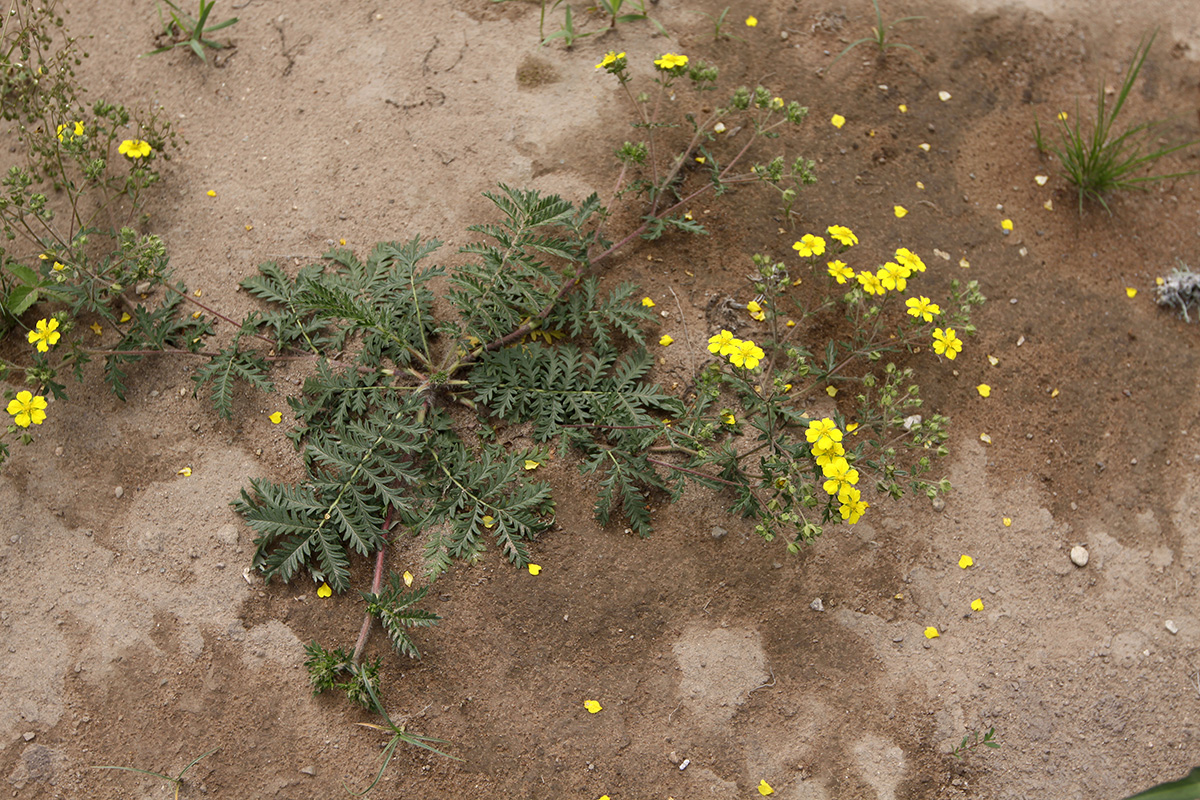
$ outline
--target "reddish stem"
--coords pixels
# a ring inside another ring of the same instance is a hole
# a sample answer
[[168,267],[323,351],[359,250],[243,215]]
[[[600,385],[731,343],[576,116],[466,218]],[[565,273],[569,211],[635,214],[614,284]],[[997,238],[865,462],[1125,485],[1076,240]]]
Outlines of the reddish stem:
[[[389,506],[382,528],[384,532],[384,538],[377,553],[371,592],[377,596],[381,589],[386,550],[386,534],[390,526],[392,517],[392,510]],[[374,616],[368,611],[364,618],[355,647],[351,663],[358,666],[370,632]]]

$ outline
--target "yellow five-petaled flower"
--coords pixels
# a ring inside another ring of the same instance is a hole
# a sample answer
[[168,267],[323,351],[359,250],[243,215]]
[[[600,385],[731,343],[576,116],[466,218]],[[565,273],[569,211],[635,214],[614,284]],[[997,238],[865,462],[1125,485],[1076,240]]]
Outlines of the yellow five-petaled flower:
[[28,428],[31,424],[38,425],[43,423],[47,417],[45,410],[48,405],[44,396],[34,395],[29,391],[25,390],[19,392],[13,400],[7,405],[7,413],[13,416],[16,425],[23,428]]
[[933,332],[933,350],[939,355],[945,355],[947,359],[954,360],[963,347],[962,341],[957,337],[956,332],[953,328],[946,328],[943,332],[943,328],[935,328]]
[[737,341],[736,345],[728,355],[730,362],[737,367],[743,367],[750,370],[757,368],[766,353],[751,340]]
[[922,318],[927,322],[931,322],[933,317],[940,314],[940,307],[936,304],[932,303],[928,297],[922,296],[906,299],[907,313],[916,318]]
[[670,53],[666,53],[654,61],[655,66],[662,71],[670,71],[687,66],[688,57],[685,55]]
[[142,140],[123,140],[118,148],[118,153],[132,159],[138,159],[149,156],[152,152],[152,148],[149,143]]
[[849,247],[858,243],[858,238],[848,227],[837,225],[833,225],[826,228],[829,235],[843,245]]
[[836,260],[827,263],[827,269],[830,276],[836,279],[837,283],[844,284],[855,277],[855,273],[842,260]]
[[809,234],[805,234],[800,241],[794,243],[793,247],[802,257],[817,256],[822,255],[825,251],[826,244],[823,238]]
[[737,340],[729,330],[722,330],[720,333],[713,336],[708,340],[708,349],[711,353],[726,356],[731,352]]
[[605,54],[600,63],[596,64],[594,68],[598,69],[605,68],[621,59],[625,58],[626,54],[625,52],[617,53],[614,51],[610,51]]
[[57,329],[60,322],[54,318],[39,320],[36,324],[36,329],[28,333],[28,340],[30,344],[34,344],[39,352],[47,352],[50,346],[57,344],[61,335]]
[[78,137],[84,135],[84,126],[82,121],[75,121],[69,125],[63,124],[58,125],[56,131],[57,137],[60,142],[64,141],[64,132],[70,128],[69,134],[74,137]]

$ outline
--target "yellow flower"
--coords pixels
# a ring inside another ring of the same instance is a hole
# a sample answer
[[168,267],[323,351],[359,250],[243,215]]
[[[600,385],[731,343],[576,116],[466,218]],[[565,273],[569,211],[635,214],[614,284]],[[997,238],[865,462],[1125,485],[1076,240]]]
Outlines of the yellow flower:
[[139,159],[150,155],[152,151],[151,146],[147,142],[140,140],[123,140],[119,146],[118,150],[119,154],[124,155],[131,159]]
[[844,284],[849,280],[855,278],[855,274],[842,260],[836,260],[827,263],[827,270],[830,276],[836,279],[838,284]]
[[[842,495],[842,491],[857,483],[859,478],[857,470],[853,469],[844,458],[838,458],[824,469],[824,473],[827,479],[822,486],[829,495]],[[851,495],[847,493],[845,498],[849,499]]]
[[542,568],[539,564],[529,563],[528,566],[528,570],[531,575],[536,576],[540,573]]
[[862,286],[865,292],[870,295],[884,295],[887,291],[875,273],[873,273],[867,270],[863,270],[857,274],[857,280]]
[[833,225],[826,228],[829,235],[843,245],[849,247],[858,243],[858,238],[848,227],[837,225]]
[[672,71],[686,66],[689,58],[685,55],[670,53],[666,53],[654,61],[655,66],[662,71]]
[[27,336],[29,344],[35,344],[38,352],[47,352],[50,346],[56,345],[62,335],[57,330],[60,322],[55,318],[39,320],[36,324],[36,329],[28,332]]
[[875,274],[878,280],[886,290],[891,290],[904,291],[906,288],[906,279],[909,273],[905,268],[893,262],[888,262]]
[[757,321],[761,321],[765,320],[765,312],[757,301],[752,300],[747,305],[747,309],[751,317]]
[[1013,222],[1009,219],[1005,219],[1001,221],[1000,225],[1003,230],[1007,232],[1011,232],[1014,227]]
[[736,423],[736,419],[733,413],[729,411],[724,411],[721,415],[721,419],[723,423],[729,425],[733,425]]
[[406,570],[403,574],[403,580],[406,586],[411,587],[414,577],[411,572]]
[[859,490],[849,487],[843,487],[839,493],[838,498],[841,504],[839,510],[841,517],[849,524],[856,524],[870,504],[862,500]]
[[938,638],[940,634],[937,628],[933,626],[930,626],[925,629],[924,634],[927,639],[931,639]]
[[783,108],[785,104],[783,99],[777,96],[772,99],[771,103],[771,107],[777,110]]
[[954,328],[946,328],[943,332],[943,328],[935,328],[933,332],[933,348],[936,354],[941,355],[945,355],[947,359],[954,360],[959,352],[962,350],[962,341],[958,339]]
[[490,515],[484,515],[481,520],[485,527],[489,529],[493,527],[495,522],[494,518]]
[[825,451],[821,451],[814,445],[812,454],[816,455],[816,462],[818,466],[824,469],[834,463],[845,455],[845,449],[841,443],[834,443],[831,449]]
[[598,713],[602,710],[602,706],[597,700],[586,700],[584,704],[585,709],[592,714]]
[[57,137],[60,142],[64,141],[64,133],[70,126],[72,130],[69,135],[75,137],[82,136],[84,132],[84,126],[82,121],[76,121],[69,126],[66,124],[61,124],[57,126]]
[[1064,121],[1068,119],[1068,113],[1065,111],[1060,111],[1057,116],[1057,120]]
[[761,779],[758,788],[760,795],[767,796],[775,792],[765,779]]
[[958,564],[961,569],[966,569],[974,565],[973,558],[970,556],[965,554],[960,556]]
[[984,606],[983,602],[981,598],[977,598],[976,600],[972,601],[971,606],[971,610],[978,612],[984,610]]
[[177,471],[177,474],[182,476],[186,478],[192,476],[192,470],[190,466],[186,466]]
[[659,341],[660,346],[668,346],[672,344],[674,340],[670,335],[664,334]]
[[655,302],[651,298],[647,296],[642,298],[641,305],[647,308],[652,308],[656,306]]
[[800,241],[794,243],[793,248],[803,257],[817,256],[822,255],[825,251],[826,244],[823,238],[809,234],[805,234]]
[[894,213],[897,218],[902,218],[907,215],[908,211],[906,208],[900,205],[894,205]]
[[32,424],[39,425],[43,423],[47,416],[44,410],[49,406],[44,396],[34,395],[29,391],[24,390],[19,392],[13,400],[7,406],[7,413],[14,417],[14,422],[18,427],[27,428]]
[[280,411],[276,411],[269,415],[269,420],[274,424],[280,424],[282,420],[282,414]]
[[317,593],[318,597],[323,598],[329,598],[332,594],[332,590],[327,582],[323,582],[321,586],[317,589]]
[[724,356],[728,355],[739,342],[729,330],[722,330],[719,334],[712,336],[708,341],[708,350],[712,353]]
[[524,462],[524,469],[529,471],[536,469],[540,466],[540,462],[535,460],[527,459]]
[[909,272],[917,272],[924,273],[926,270],[926,266],[919,256],[908,249],[902,247],[895,250],[895,257],[897,262],[909,270]]
[[806,441],[814,446],[814,451],[826,452],[832,449],[836,443],[841,442],[843,437],[842,431],[838,429],[835,422],[828,417],[823,419],[810,421],[806,433]]
[[1135,298],[1138,292],[1136,288],[1131,287],[1127,287],[1125,290],[1127,297],[1131,298]]
[[54,271],[62,271],[66,269],[66,265],[65,265],[58,261],[55,261],[53,265]]
[[845,117],[839,114],[834,114],[831,118],[831,124],[838,129],[842,128],[846,121]]
[[922,296],[906,299],[907,313],[916,318],[923,318],[925,322],[931,322],[933,317],[940,314],[940,309],[938,305],[931,302],[929,297]]
[[991,390],[990,385],[986,384],[980,384],[975,387],[980,396],[986,398],[990,396]]
[[610,51],[605,54],[600,63],[596,64],[594,68],[599,69],[604,68],[625,57],[625,51],[618,54],[614,51]]
[[751,340],[738,341],[736,346],[728,355],[730,361],[734,366],[754,370],[765,355],[764,351]]
[[751,15],[745,19],[745,25],[749,27],[756,27],[758,23],[757,18]]

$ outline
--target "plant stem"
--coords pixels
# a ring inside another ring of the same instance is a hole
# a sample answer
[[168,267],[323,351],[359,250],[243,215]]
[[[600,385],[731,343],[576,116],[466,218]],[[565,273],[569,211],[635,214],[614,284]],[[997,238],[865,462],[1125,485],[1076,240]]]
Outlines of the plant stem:
[[[384,538],[377,553],[371,592],[374,596],[379,594],[381,588],[385,557],[387,548],[386,535],[392,519],[393,509],[389,506],[382,528],[384,532]],[[353,653],[352,662],[354,666],[358,666],[370,632],[374,616],[368,611],[365,615]]]

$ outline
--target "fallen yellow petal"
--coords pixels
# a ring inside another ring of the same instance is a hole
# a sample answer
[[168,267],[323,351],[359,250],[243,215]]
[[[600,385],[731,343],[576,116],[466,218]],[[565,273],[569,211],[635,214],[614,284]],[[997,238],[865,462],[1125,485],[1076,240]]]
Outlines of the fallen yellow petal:
[[1049,211],[1053,211],[1053,205],[1052,200],[1049,199],[1044,202],[1043,207]]
[[1138,290],[1132,287],[1127,287],[1125,290],[1126,296],[1132,299],[1137,296]]
[[924,631],[924,634],[927,639],[939,638],[940,634],[937,628],[933,626],[928,626]]
[[528,570],[530,574],[535,576],[539,574],[542,568],[539,564],[530,563],[528,566]]
[[656,305],[654,301],[649,297],[647,296],[641,300],[641,304],[643,307],[652,308]]
[[1048,180],[1048,176],[1044,175],[1035,175],[1035,182],[1040,186],[1044,186]]
[[961,258],[958,265],[962,268],[970,268],[970,262],[965,258]]
[[939,99],[943,102],[950,100],[952,96],[948,91],[942,91],[938,92]]
[[978,598],[972,602],[970,607],[974,611],[980,611],[984,610],[984,606],[983,602],[981,598]]
[[986,398],[990,396],[991,391],[991,387],[987,384],[979,384],[976,388],[980,396]]
[[253,229],[253,225],[248,223],[244,226],[246,231],[249,231]]
[[130,321],[131,317],[128,313],[123,313],[119,321],[120,323],[124,323]]
[[835,128],[841,129],[844,125],[846,121],[845,117],[839,114],[834,114],[831,118],[831,123]]
[[1000,360],[994,356],[989,354],[987,358],[989,362],[992,366],[997,366]]
[[269,415],[269,420],[274,424],[280,424],[282,420],[282,414],[280,411],[276,411]]
[[768,796],[774,793],[773,789],[764,778],[758,786],[758,792],[763,796]]
[[827,387],[825,391],[826,391],[827,395],[831,397],[835,397],[838,391],[836,387],[831,385]]
[[495,522],[494,518],[490,515],[484,515],[481,520],[485,527],[489,529],[493,527]]
[[215,197],[217,193],[216,192],[216,191],[211,189],[207,191],[207,195],[210,197]]
[[534,470],[540,466],[540,462],[534,460],[526,459],[524,462],[524,468],[527,470]]
[[598,713],[602,710],[602,706],[597,700],[587,700],[584,704],[585,709],[592,714]]
[[403,574],[403,579],[406,586],[411,586],[413,582],[414,578],[413,574],[409,571],[406,570]]
[[752,16],[748,16],[745,20],[745,25],[749,27],[756,27],[758,23],[757,17]]
[[186,477],[190,477],[192,473],[190,466],[186,466],[177,471],[177,474]]
[[1162,286],[1164,283],[1164,279],[1161,277],[1155,277],[1155,282],[1157,286]]
[[1055,388],[1054,388],[1051,393],[1051,398],[1055,398],[1060,394],[1059,389]]
[[902,103],[903,104],[899,104],[898,108],[901,114],[902,113],[907,113],[908,110],[907,105]]
[[328,582],[323,582],[321,586],[317,589],[317,593],[318,597],[322,598],[326,598],[330,597],[332,593],[332,588],[326,583]]
[[958,564],[961,569],[966,569],[974,565],[973,558],[970,556],[965,554],[960,557]]
[[1012,523],[1012,519],[1008,517],[1004,517],[1002,521],[1004,526],[1006,527],[1010,527]]
[[695,157],[695,161],[700,164],[704,164],[706,162],[706,158],[702,156],[698,156],[700,157]]
[[662,346],[668,346],[672,344],[674,340],[670,335],[663,334],[658,343]]
[[925,186],[922,181],[916,181],[916,187],[921,190],[925,190]]
[[346,245],[346,239],[342,238],[338,240],[341,247]]
[[981,433],[979,437],[981,441],[987,444],[991,444],[992,440],[989,434],[985,433]]
[[896,217],[898,218],[902,218],[907,215],[908,211],[907,209],[900,205],[895,205],[893,210]]
[[1014,229],[1014,225],[1011,219],[1003,219],[1000,224],[1001,228],[1006,231],[1011,231]]
[[100,325],[94,322],[89,326],[92,331],[98,336],[102,334],[102,329]]
[[928,153],[931,149],[931,145],[927,143],[920,143],[919,148]]

